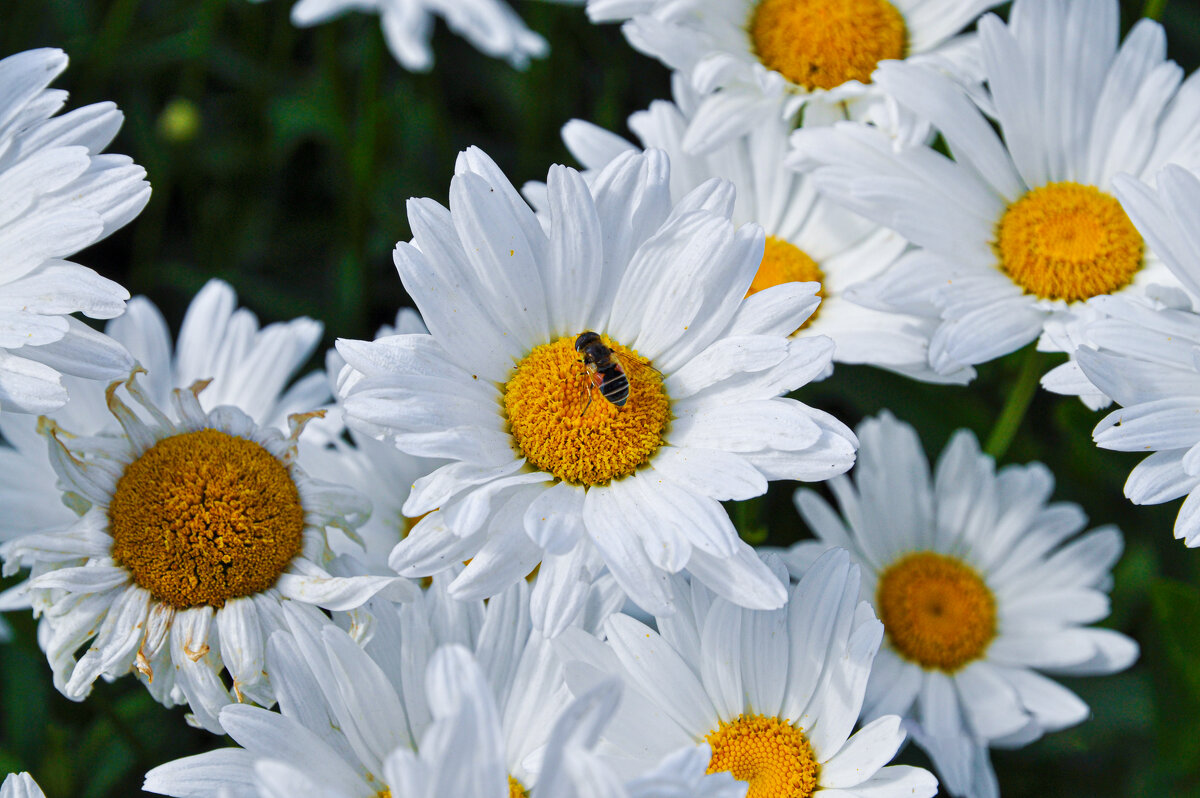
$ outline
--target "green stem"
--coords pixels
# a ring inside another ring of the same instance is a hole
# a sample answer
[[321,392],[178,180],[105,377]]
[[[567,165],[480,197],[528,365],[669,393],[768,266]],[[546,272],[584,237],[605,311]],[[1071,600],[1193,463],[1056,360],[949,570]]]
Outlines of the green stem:
[[1029,345],[1025,351],[1018,376],[984,447],[984,451],[998,461],[1002,458],[1009,448],[1021,425],[1038,386],[1040,371],[1040,360],[1035,343]]
[[732,519],[741,539],[753,545],[762,545],[767,539],[767,530],[761,521],[763,505],[763,498],[761,496],[733,503]]
[[1160,20],[1164,10],[1167,4],[1167,0],[1146,0],[1143,10],[1143,17],[1154,20]]

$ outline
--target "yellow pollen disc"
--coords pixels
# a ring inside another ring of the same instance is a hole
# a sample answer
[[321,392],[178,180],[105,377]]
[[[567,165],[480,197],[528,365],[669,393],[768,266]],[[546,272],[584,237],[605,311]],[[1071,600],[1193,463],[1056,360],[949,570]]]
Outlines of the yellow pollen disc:
[[670,403],[659,375],[635,352],[603,336],[603,343],[611,348],[625,369],[630,389],[626,404],[620,408],[606,399],[595,386],[574,347],[574,335],[535,348],[518,365],[504,389],[504,404],[515,447],[533,466],[570,483],[594,486],[630,475],[649,460],[663,442],[663,433],[670,416]]
[[818,784],[818,764],[806,736],[800,729],[779,718],[743,714],[731,722],[721,721],[718,729],[709,733],[706,738],[713,751],[707,774],[728,771],[736,779],[750,784],[745,798],[807,798],[813,794]]
[[[762,260],[746,296],[788,282],[817,282],[823,285],[816,293],[822,300],[826,297],[823,284],[824,275],[817,263],[802,250],[784,239],[768,236]],[[820,305],[799,328],[800,330],[810,325],[819,313]]]
[[509,798],[527,798],[527,793],[523,786],[515,778],[510,775],[508,776],[509,794]]
[[958,559],[934,552],[924,551],[909,554],[896,561],[881,574],[877,587],[876,607],[890,644],[902,657],[927,669],[936,669],[951,673],[982,657],[997,631],[995,598],[991,590],[975,571]]
[[851,80],[867,84],[878,63],[886,59],[903,59],[907,49],[907,31],[904,18],[888,0],[759,0],[748,23],[753,50],[765,66],[782,74],[790,81],[808,90],[831,89]]
[[179,609],[203,605],[221,608],[228,599],[253,595],[271,587],[292,558],[300,551],[304,518],[298,490],[285,465],[257,443],[211,428],[163,438],[127,467],[118,483],[109,508],[113,560],[130,570],[135,583],[150,592],[155,599]]
[[1094,187],[1070,182],[1057,182],[1032,190],[1008,207],[997,226],[994,248],[1003,270],[1027,292],[1041,298],[1075,301],[1113,292],[1129,284],[1143,263],[1144,245],[1143,240],[1116,199]]

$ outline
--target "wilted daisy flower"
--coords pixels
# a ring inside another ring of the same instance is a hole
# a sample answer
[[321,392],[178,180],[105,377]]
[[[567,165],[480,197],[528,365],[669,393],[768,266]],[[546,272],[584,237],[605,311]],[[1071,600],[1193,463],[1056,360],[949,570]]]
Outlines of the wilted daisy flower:
[[[974,375],[970,368],[951,375],[940,375],[928,365],[928,343],[936,324],[932,319],[871,309],[849,301],[846,291],[856,283],[872,279],[892,264],[908,245],[898,234],[858,217],[819,195],[813,183],[795,171],[779,168],[786,155],[792,126],[776,115],[762,121],[752,131],[704,155],[690,155],[681,146],[689,123],[696,111],[696,95],[676,74],[674,83],[676,102],[657,101],[628,120],[644,147],[662,149],[670,155],[672,169],[671,194],[676,202],[713,176],[730,180],[737,192],[732,218],[735,224],[755,222],[763,226],[767,235],[764,257],[750,288],[751,293],[788,281],[813,281],[819,285],[820,306],[800,325],[800,334],[825,334],[835,341],[834,362],[872,364],[923,380],[965,382]],[[633,146],[621,138],[585,121],[575,120],[564,126],[563,137],[572,154],[589,169],[598,169]]]
[[[242,795],[315,794],[334,796],[392,795],[431,798],[454,795],[475,798],[573,797],[624,798],[628,795],[617,776],[591,751],[617,703],[617,685],[612,682],[573,702],[565,693],[560,703],[547,694],[540,703],[497,704],[496,691],[542,685],[555,666],[554,655],[545,644],[530,649],[520,662],[494,661],[488,671],[489,649],[474,654],[466,647],[452,643],[426,652],[427,662],[415,680],[399,682],[389,673],[413,663],[375,661],[341,630],[328,624],[318,627],[302,621],[295,624],[296,639],[276,632],[268,647],[280,702],[279,713],[246,706],[230,706],[221,711],[221,722],[241,748],[220,750],[179,760],[150,770],[144,786],[148,791],[177,796],[215,796],[235,784]],[[669,782],[684,783],[703,779],[703,764],[668,763]],[[678,786],[676,792],[649,790],[635,796],[681,796]]]
[[92,379],[112,379],[128,373],[133,361],[120,346],[69,315],[78,312],[95,319],[120,316],[129,293],[119,285],[65,259],[125,225],[143,209],[151,192],[143,170],[124,155],[100,154],[118,132],[123,116],[111,102],[96,103],[54,118],[66,101],[66,92],[46,88],[67,66],[67,56],[58,49],[24,51],[0,60],[0,181],[4,200],[0,215],[0,412],[43,413],[63,405],[68,397],[61,378],[64,373]]
[[1124,492],[1136,504],[1158,504],[1186,496],[1173,530],[1190,547],[1200,545],[1200,470],[1193,451],[1200,439],[1193,422],[1200,389],[1200,373],[1195,354],[1200,344],[1200,237],[1200,179],[1181,167],[1169,166],[1159,174],[1157,194],[1139,181],[1121,175],[1115,180],[1119,196],[1137,227],[1187,291],[1170,304],[1141,302],[1115,297],[1093,302],[1098,317],[1081,327],[1082,344],[1075,357],[1089,381],[1123,407],[1107,415],[1094,430],[1095,442],[1105,449],[1153,453],[1131,471]]
[[44,793],[28,772],[8,774],[0,788],[0,798],[45,798]]
[[[566,664],[568,685],[576,692],[616,673],[626,682],[623,703],[603,738],[616,755],[636,763],[656,759],[677,747],[707,743],[712,749],[709,772],[728,772],[749,786],[746,798],[806,798],[823,794],[877,798],[934,796],[937,781],[923,768],[885,766],[905,739],[898,716],[879,717],[852,736],[883,629],[866,603],[859,600],[859,570],[842,551],[823,556],[791,591],[787,607],[771,611],[749,611],[718,597],[694,581],[689,585],[679,576],[672,581],[681,610],[671,617],[657,617],[657,631],[625,615],[612,616],[605,625],[608,644],[572,629],[555,640]],[[788,581],[782,565],[775,561],[777,580]]]
[[[1168,161],[1200,155],[1199,84],[1195,76],[1181,87],[1182,69],[1165,58],[1165,36],[1159,24],[1142,19],[1118,49],[1118,5],[1112,0],[1016,0],[1008,26],[992,14],[979,21],[979,34],[988,87],[980,108],[970,100],[963,89],[932,69],[908,64],[885,64],[875,76],[878,84],[941,131],[954,157],[953,161],[926,147],[896,151],[887,135],[865,126],[843,123],[830,128],[796,132],[793,166],[810,170],[822,190],[867,217],[896,230],[921,248],[853,295],[855,301],[940,320],[930,348],[931,366],[944,374],[1007,354],[1038,338],[1051,317],[1069,318],[1089,297],[1138,292],[1171,276],[1147,247],[1111,191],[1112,176],[1123,171],[1145,178]],[[1003,140],[991,128],[987,116],[996,118]],[[1041,348],[1056,349],[1053,341],[1043,337]]]
[[[219,706],[243,698],[269,704],[273,698],[262,667],[265,639],[280,622],[279,604],[286,599],[330,609],[350,609],[386,587],[394,598],[415,592],[404,580],[384,577],[335,578],[326,571],[326,526],[352,531],[367,513],[362,498],[351,489],[310,479],[296,463],[296,439],[307,418],[293,415],[290,434],[258,422],[237,406],[203,407],[206,380],[195,381],[191,389],[167,390],[173,380],[188,378],[193,367],[214,374],[214,393],[230,401],[246,395],[245,406],[265,418],[298,397],[280,392],[319,334],[319,325],[306,318],[257,330],[257,323],[247,311],[234,312],[232,290],[214,282],[191,305],[174,359],[164,323],[151,304],[135,300],[114,335],[154,368],[157,379],[135,375],[104,393],[114,425],[94,418],[87,391],[78,391],[56,419],[42,418],[43,448],[35,452],[30,435],[10,437],[11,423],[4,424],[5,437],[21,446],[11,458],[19,468],[0,475],[0,485],[15,494],[28,484],[41,496],[58,480],[62,498],[43,508],[19,538],[3,547],[6,575],[32,565],[32,578],[6,593],[0,603],[5,610],[31,605],[41,616],[40,637],[61,692],[82,701],[97,677],[112,679],[136,669],[159,702],[190,704],[197,723],[215,732]],[[167,407],[154,396],[160,389],[170,398]]]
[[973,59],[966,39],[955,36],[999,0],[693,0],[683,3],[670,0],[588,0],[588,17],[597,22],[629,19],[623,29],[631,45],[681,73],[702,98],[683,138],[684,149],[700,153],[746,133],[771,116],[792,121],[803,106],[806,125],[848,118],[885,122],[895,135],[916,122],[908,119],[899,127],[888,98],[890,89],[873,81],[872,74],[881,61],[896,59],[935,65],[969,79]]
[[799,575],[829,547],[845,547],[863,570],[862,595],[872,600],[884,629],[884,643],[872,670],[863,707],[864,719],[901,714],[917,742],[929,752],[946,786],[952,793],[978,796],[996,793],[987,747],[1020,747],[1043,734],[1082,722],[1089,709],[1075,694],[1040,673],[1083,675],[1110,673],[1129,667],[1138,654],[1137,644],[1118,632],[1084,626],[1107,616],[1110,570],[1123,549],[1120,531],[1108,525],[1071,540],[1087,522],[1077,504],[1047,504],[1054,478],[1042,464],[1004,467],[997,472],[968,430],[958,432],[940,457],[932,481],[924,454],[912,428],[886,413],[859,426],[862,448],[854,475],[830,482],[843,517],[812,491],[800,490],[795,497],[799,510],[820,540],[798,544],[786,555],[790,568]]
[[[379,14],[388,48],[399,63],[411,71],[427,71],[433,67],[433,55],[430,45],[436,18],[441,18],[452,31],[466,39],[479,50],[489,56],[506,59],[515,67],[524,68],[531,58],[542,58],[550,51],[546,41],[530,29],[504,0],[299,0],[292,8],[291,17],[294,24],[303,27],[315,25],[350,11],[373,11]],[[553,2],[576,4],[584,0],[549,0]]]
[[[848,469],[856,440],[840,421],[782,396],[827,369],[833,343],[823,337],[788,338],[817,301],[809,284],[785,284],[743,299],[763,256],[762,228],[729,223],[732,195],[729,184],[711,180],[672,206],[667,159],[658,151],[620,156],[598,174],[590,187],[576,171],[554,166],[548,178],[549,233],[492,161],[474,148],[461,155],[450,191],[450,211],[427,199],[408,203],[414,241],[396,246],[396,267],[432,334],[395,336],[371,342],[338,341],[339,352],[360,375],[343,383],[347,424],[415,454],[452,461],[415,484],[404,509],[409,516],[426,515],[392,553],[391,565],[406,576],[425,576],[471,559],[451,588],[460,599],[493,595],[542,564],[534,596],[535,626],[551,635],[562,629],[589,583],[577,576],[598,553],[622,588],[642,607],[664,615],[671,611],[668,575],[686,569],[719,593],[748,606],[779,607],[787,594],[738,535],[719,501],[759,496],[770,478],[823,479]],[[545,585],[563,591],[554,603],[538,599]]]

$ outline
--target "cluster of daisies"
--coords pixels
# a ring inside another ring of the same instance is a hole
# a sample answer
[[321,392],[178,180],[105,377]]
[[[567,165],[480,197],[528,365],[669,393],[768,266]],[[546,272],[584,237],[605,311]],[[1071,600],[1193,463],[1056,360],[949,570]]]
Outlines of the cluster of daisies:
[[[97,679],[137,678],[163,706],[187,705],[189,723],[238,743],[153,768],[144,788],[171,797],[299,795],[496,798],[801,798],[999,795],[989,749],[1018,747],[1087,719],[1088,706],[1051,677],[1112,674],[1134,663],[1138,645],[1102,622],[1123,536],[1112,525],[1091,529],[1078,505],[1052,502],[1054,477],[1042,464],[996,466],[969,431],[957,432],[932,468],[913,428],[886,411],[855,429],[788,395],[816,379],[838,380],[835,363],[868,364],[930,383],[969,383],[977,365],[1029,346],[1068,355],[1041,385],[1111,411],[1093,432],[1098,447],[1152,453],[1131,473],[1125,492],[1135,504],[1185,500],[1174,531],[1190,547],[1200,542],[1200,82],[1166,59],[1162,27],[1144,19],[1121,41],[1116,0],[1015,0],[1005,20],[987,11],[997,0],[587,0],[593,22],[621,21],[629,43],[673,69],[673,94],[629,118],[637,144],[580,119],[562,129],[582,169],[550,165],[545,181],[516,188],[482,150],[460,153],[444,206],[429,198],[408,201],[412,240],[395,245],[395,269],[414,305],[370,341],[340,339],[320,372],[298,375],[324,333],[312,318],[261,324],[219,280],[194,296],[175,341],[155,305],[69,258],[134,219],[151,196],[143,168],[105,150],[122,121],[109,102],[60,113],[67,97],[49,86],[68,61],[59,50],[27,50],[0,62],[0,556],[15,585],[0,595],[0,609],[32,611],[56,688],[85,701]],[[377,7],[393,54],[408,69],[430,68],[429,33],[435,14],[487,53],[520,64],[547,49],[503,0],[299,0],[292,18],[305,26],[349,8]],[[755,549],[740,538],[723,504],[762,496],[771,480],[827,483],[828,491],[799,488],[794,504],[815,537],[785,550]],[[890,763],[908,739],[924,750],[934,771]],[[28,774],[13,774],[0,795],[41,795]]]

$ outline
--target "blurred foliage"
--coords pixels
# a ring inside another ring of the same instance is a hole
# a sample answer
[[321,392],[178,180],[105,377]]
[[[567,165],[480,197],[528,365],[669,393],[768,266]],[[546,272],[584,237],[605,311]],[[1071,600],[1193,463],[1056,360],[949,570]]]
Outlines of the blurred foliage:
[[[394,242],[409,239],[404,200],[419,195],[446,202],[455,155],[474,144],[494,157],[516,185],[545,176],[549,163],[571,162],[559,138],[560,125],[576,116],[625,134],[628,114],[669,93],[667,71],[627,47],[616,26],[592,26],[578,7],[512,0],[520,14],[553,45],[551,55],[522,72],[485,57],[439,25],[435,37],[436,68],[418,76],[400,69],[386,52],[377,17],[354,13],[314,29],[296,30],[287,19],[292,0],[4,0],[0,56],[39,46],[61,47],[71,55],[71,67],[54,85],[71,91],[71,106],[112,99],[126,112],[126,125],[110,151],[129,154],[148,171],[154,194],[144,213],[127,228],[80,256],[80,261],[156,301],[176,327],[192,294],[211,276],[228,280],[265,322],[307,314],[326,323],[326,345],[336,337],[365,338],[408,302],[390,260]],[[1143,660],[1129,672],[1111,677],[1065,680],[1093,707],[1093,719],[1020,750],[993,754],[1004,796],[1200,794],[1200,761],[1192,742],[1200,732],[1200,560],[1170,535],[1178,504],[1136,508],[1123,499],[1122,483],[1140,457],[1096,450],[1089,433],[1101,416],[1072,400],[1037,392],[1002,462],[1046,461],[1058,479],[1056,499],[1081,503],[1095,524],[1116,523],[1127,533],[1127,550],[1115,573],[1111,624],[1143,644]],[[13,615],[14,640],[0,649],[0,763],[6,771],[30,769],[51,798],[134,795],[146,770],[170,759],[207,750],[219,741],[184,724],[182,710],[163,710],[130,678],[99,685],[86,703],[71,703],[55,692],[29,616]],[[1022,369],[1022,354],[985,365],[971,387],[932,387],[865,367],[839,367],[834,377],[805,389],[800,397],[852,425],[886,407],[917,427],[935,458],[955,429],[966,426],[986,441]],[[791,503],[792,484],[773,483],[766,497],[730,508],[741,530],[754,542],[782,546],[807,534]],[[1149,0],[1167,29],[1170,54],[1190,72],[1200,61],[1200,4]],[[1144,10],[1141,0],[1122,0],[1126,30]]]

